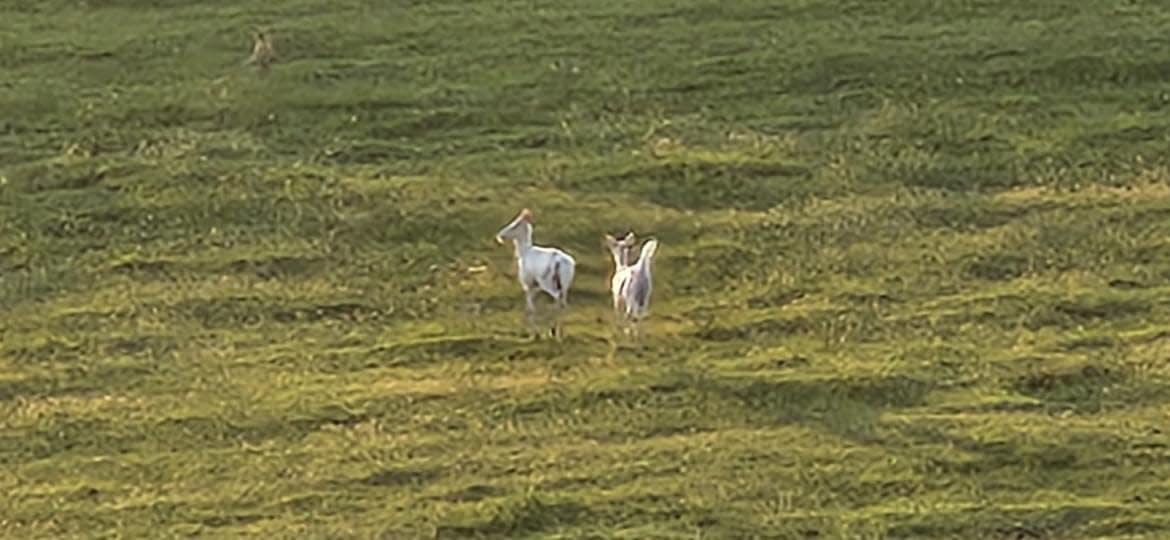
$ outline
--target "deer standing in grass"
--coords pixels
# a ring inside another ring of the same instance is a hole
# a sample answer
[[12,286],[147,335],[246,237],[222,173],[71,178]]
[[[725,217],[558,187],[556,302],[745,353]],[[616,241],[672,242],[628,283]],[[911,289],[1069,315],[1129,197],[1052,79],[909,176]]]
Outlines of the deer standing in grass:
[[636,243],[634,234],[630,232],[620,240],[606,234],[606,243],[614,259],[615,270],[611,280],[611,291],[613,298],[616,323],[621,327],[625,323],[632,326],[635,338],[639,336],[638,324],[648,316],[652,289],[652,263],[658,244],[657,239],[650,239],[642,245],[640,254],[636,262],[630,263],[630,256]]
[[276,54],[270,38],[263,30],[258,30],[253,34],[254,42],[252,53],[249,59],[245,61],[245,65],[256,65],[261,77],[267,76],[271,65],[276,61]]
[[560,311],[567,307],[568,294],[574,277],[576,263],[573,257],[561,249],[533,245],[533,213],[525,207],[516,218],[497,233],[496,240],[502,244],[509,240],[513,241],[518,267],[518,277],[526,298],[526,322],[529,326],[533,325],[536,309],[535,298],[542,290],[554,298],[558,309],[557,317],[552,330],[553,335],[559,338],[562,333],[559,319]]

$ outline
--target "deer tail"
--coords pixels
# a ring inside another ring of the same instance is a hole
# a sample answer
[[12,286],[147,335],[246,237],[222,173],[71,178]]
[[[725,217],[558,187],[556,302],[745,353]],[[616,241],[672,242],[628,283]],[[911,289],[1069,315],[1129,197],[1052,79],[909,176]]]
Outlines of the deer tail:
[[655,254],[658,246],[658,242],[657,239],[651,239],[646,242],[643,245],[640,252],[639,263],[644,261],[649,262]]

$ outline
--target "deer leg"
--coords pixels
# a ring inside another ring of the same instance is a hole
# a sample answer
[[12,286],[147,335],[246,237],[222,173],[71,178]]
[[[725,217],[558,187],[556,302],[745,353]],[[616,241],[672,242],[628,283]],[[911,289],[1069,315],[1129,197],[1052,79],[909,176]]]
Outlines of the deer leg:
[[635,344],[637,342],[639,329],[639,319],[635,311],[627,303],[625,307],[624,319],[627,331],[627,337],[628,335]]
[[614,297],[614,326],[615,332],[621,335],[625,335],[626,329],[624,322],[623,305],[622,301],[620,297]]
[[560,316],[561,306],[559,298],[554,296],[553,309],[551,315],[550,336],[559,339],[560,321]]
[[535,315],[536,310],[535,298],[540,290],[536,288],[525,288],[526,314],[531,317]]
[[639,350],[645,350],[647,347],[645,336],[645,328],[646,320],[640,317],[633,322],[634,327],[633,338],[635,348]]
[[563,336],[562,316],[567,308],[566,292],[562,291],[560,295],[557,299],[557,309],[554,315],[554,324],[552,330],[552,334],[559,341]]
[[526,287],[525,290],[526,303],[525,312],[525,324],[530,334],[534,328],[536,312],[535,298],[539,291],[539,289],[530,287]]

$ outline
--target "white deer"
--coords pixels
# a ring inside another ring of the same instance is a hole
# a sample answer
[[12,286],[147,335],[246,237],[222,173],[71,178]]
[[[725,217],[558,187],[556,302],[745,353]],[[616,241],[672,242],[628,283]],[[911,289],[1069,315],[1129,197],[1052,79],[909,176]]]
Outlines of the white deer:
[[603,244],[609,251],[613,259],[614,269],[610,275],[611,291],[615,317],[614,324],[624,331],[624,318],[621,288],[629,276],[629,270],[636,242],[636,237],[634,231],[628,231],[625,236],[619,239],[609,234],[605,235]]
[[[535,296],[542,290],[554,298],[559,311],[567,307],[567,298],[574,277],[576,263],[573,257],[561,249],[533,245],[533,213],[525,207],[516,218],[497,233],[496,240],[502,244],[509,240],[513,241],[518,267],[518,277],[526,297],[526,321],[530,326],[534,319],[536,309]],[[552,330],[554,336],[560,337],[561,333],[559,314]]]
[[632,325],[635,337],[639,335],[638,324],[648,316],[652,289],[652,263],[658,244],[657,239],[651,239],[643,244],[637,261],[631,264],[630,257],[635,241],[634,233],[630,232],[620,241],[606,234],[606,243],[614,259],[615,270],[611,280],[611,291],[613,298],[616,323],[621,327],[624,323]]

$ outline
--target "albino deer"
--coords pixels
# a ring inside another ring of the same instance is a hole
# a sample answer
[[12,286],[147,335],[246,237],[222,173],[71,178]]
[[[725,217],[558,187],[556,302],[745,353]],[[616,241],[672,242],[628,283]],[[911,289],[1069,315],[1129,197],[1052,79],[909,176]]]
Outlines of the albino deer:
[[617,240],[607,234],[606,242],[614,258],[615,270],[611,280],[611,290],[613,298],[616,321],[620,324],[624,322],[633,324],[636,337],[638,333],[638,323],[648,316],[652,286],[652,263],[658,244],[656,239],[649,240],[643,244],[640,255],[636,262],[630,263],[629,255],[635,242],[632,231],[623,240]]
[[[497,233],[496,240],[502,244],[507,240],[513,241],[518,267],[518,277],[526,297],[526,320],[530,326],[535,315],[535,296],[542,290],[552,296],[560,310],[566,309],[568,295],[575,273],[575,260],[571,255],[560,249],[533,245],[533,213],[525,207],[516,218]],[[559,318],[552,330],[554,336],[560,337],[561,332]]]
[[606,233],[604,240],[605,247],[609,250],[614,262],[614,269],[610,276],[611,290],[614,306],[615,315],[620,319],[621,311],[621,297],[619,293],[621,283],[625,279],[632,260],[632,252],[636,244],[636,238],[633,231],[629,231],[620,240]]

